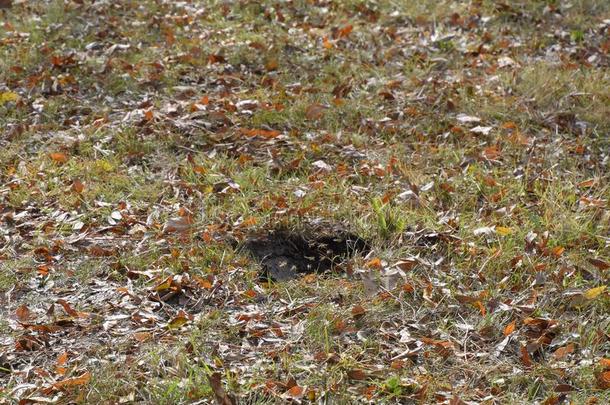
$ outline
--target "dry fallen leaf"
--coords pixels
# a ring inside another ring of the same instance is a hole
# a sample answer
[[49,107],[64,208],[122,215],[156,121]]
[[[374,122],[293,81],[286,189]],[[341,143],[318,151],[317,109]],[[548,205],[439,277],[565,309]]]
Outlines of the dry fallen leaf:
[[596,298],[600,295],[605,292],[607,287],[605,286],[599,286],[601,287],[592,288],[586,291],[585,290],[584,296],[587,300],[591,300]]
[[63,164],[67,162],[68,160],[68,156],[65,154],[61,152],[52,152],[54,153],[49,153],[49,158],[55,162],[61,164]]
[[31,318],[32,314],[27,305],[23,304],[16,309],[15,313],[19,321],[23,322],[27,321]]
[[595,258],[591,258],[587,260],[600,271],[610,269],[610,264],[600,259]]
[[219,405],[238,405],[235,399],[225,391],[221,380],[221,373],[216,372],[208,376],[208,379],[213,392],[215,397],[216,403]]
[[79,386],[83,385],[88,384],[91,378],[91,374],[87,371],[80,376],[59,381],[53,384],[53,387],[57,389],[63,389],[69,387]]
[[597,377],[597,384],[600,389],[610,389],[610,371],[604,371],[600,373],[599,373]]
[[78,179],[74,179],[71,186],[72,191],[73,191],[80,194],[81,193],[84,191],[84,184]]
[[503,332],[504,336],[508,336],[514,332],[516,327],[516,320],[514,320],[505,327]]
[[303,397],[304,393],[304,388],[300,386],[296,385],[295,385],[288,389],[282,396],[282,398],[289,399],[299,399]]
[[524,367],[528,368],[532,367],[533,363],[533,362],[529,353],[526,347],[527,346],[521,346],[520,349],[520,357],[521,361],[524,366]]
[[353,307],[351,311],[352,315],[354,318],[358,318],[365,314],[366,312],[366,311],[361,305],[357,305]]
[[307,107],[307,108],[305,112],[305,116],[309,119],[312,120],[316,120],[321,118],[324,114],[327,108],[327,107],[324,106],[320,104],[312,104]]
[[359,369],[354,369],[347,372],[348,377],[353,380],[365,380],[367,377],[366,373],[363,370]]
[[559,348],[553,353],[555,358],[559,360],[566,356],[566,355],[574,352],[575,346],[573,343],[571,343],[567,345]]
[[180,217],[176,218],[172,218],[168,219],[163,228],[163,233],[176,233],[185,232],[191,229],[193,220],[189,217]]

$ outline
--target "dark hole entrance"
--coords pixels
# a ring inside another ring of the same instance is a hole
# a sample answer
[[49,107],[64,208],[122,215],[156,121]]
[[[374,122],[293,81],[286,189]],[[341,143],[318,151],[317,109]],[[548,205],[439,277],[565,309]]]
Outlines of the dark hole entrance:
[[270,279],[276,281],[283,281],[296,278],[304,274],[327,271],[332,269],[338,264],[351,257],[357,252],[367,253],[369,249],[367,242],[353,233],[345,231],[335,231],[331,233],[317,230],[296,231],[277,229],[262,235],[254,235],[246,239],[243,245],[243,249],[248,252],[261,263],[262,268],[261,277],[265,279]]

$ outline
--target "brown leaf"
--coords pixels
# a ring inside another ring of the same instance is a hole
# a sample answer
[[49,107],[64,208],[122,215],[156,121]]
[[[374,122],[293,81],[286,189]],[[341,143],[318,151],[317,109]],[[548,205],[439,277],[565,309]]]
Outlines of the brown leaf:
[[606,371],[599,373],[597,377],[597,383],[599,388],[604,389],[610,389],[610,371]]
[[602,260],[595,258],[589,258],[588,261],[599,270],[601,271],[605,270],[610,269],[610,264]]
[[566,356],[566,355],[574,352],[575,346],[573,343],[571,343],[567,345],[559,348],[554,352],[554,356],[556,359],[560,359]]
[[399,260],[399,261],[395,263],[395,266],[406,272],[412,270],[418,262],[415,258],[409,258],[407,259]]
[[193,222],[191,217],[185,216],[187,217],[172,218],[168,219],[163,228],[163,233],[167,234],[168,233],[174,233],[185,232],[190,230]]
[[87,371],[78,377],[70,378],[56,382],[53,387],[57,389],[61,389],[69,387],[79,386],[83,385],[88,384],[91,378],[91,374]]
[[152,334],[149,332],[137,332],[133,334],[135,340],[141,343],[143,343],[151,339],[152,338]]
[[543,405],[555,405],[559,403],[560,401],[558,396],[552,395],[546,399],[543,403]]
[[360,317],[366,313],[366,311],[361,305],[357,305],[353,307],[351,311],[353,317],[356,318]]
[[226,393],[222,384],[221,379],[221,374],[217,372],[207,376],[214,394],[217,405],[237,405],[237,403],[233,397]]
[[599,363],[604,369],[609,370],[610,370],[610,358],[603,358],[601,359],[600,359]]
[[61,152],[52,152],[54,153],[49,153],[49,158],[55,162],[61,164],[63,164],[67,162],[68,160],[68,156],[65,154]]
[[24,322],[29,320],[32,315],[32,314],[28,307],[24,304],[18,307],[15,312],[16,315],[18,320]]
[[365,380],[367,377],[366,373],[363,370],[359,369],[354,369],[347,372],[348,377],[353,380]]
[[265,67],[267,71],[274,71],[278,69],[279,65],[278,60],[275,58],[271,58],[266,62]]
[[68,302],[62,299],[57,299],[57,303],[61,305],[65,312],[69,315],[73,317],[80,318],[85,318],[89,315],[88,314],[83,312],[79,312],[73,309]]
[[71,186],[71,190],[75,192],[80,194],[81,193],[84,191],[84,185],[79,179],[75,179],[72,184]]
[[555,386],[554,391],[558,393],[562,393],[571,392],[576,390],[575,387],[572,386],[568,384],[557,384],[559,385]]
[[520,358],[523,365],[527,368],[528,368],[532,367],[533,363],[530,355],[526,347],[527,346],[521,346],[520,349]]
[[324,106],[320,104],[316,104],[314,103],[307,107],[305,114],[306,118],[310,119],[311,120],[316,120],[321,118],[324,114],[327,107]]

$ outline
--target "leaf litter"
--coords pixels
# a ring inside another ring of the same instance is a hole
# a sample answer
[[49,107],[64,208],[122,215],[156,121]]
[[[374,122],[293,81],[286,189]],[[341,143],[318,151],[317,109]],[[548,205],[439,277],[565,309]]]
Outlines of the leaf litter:
[[608,10],[601,2],[568,3],[384,2],[251,3],[160,2],[156,3],[5,2],[0,40],[0,147],[0,402],[197,402],[237,403],[244,401],[382,403],[605,402],[610,382],[608,360],[609,247],[607,110]]

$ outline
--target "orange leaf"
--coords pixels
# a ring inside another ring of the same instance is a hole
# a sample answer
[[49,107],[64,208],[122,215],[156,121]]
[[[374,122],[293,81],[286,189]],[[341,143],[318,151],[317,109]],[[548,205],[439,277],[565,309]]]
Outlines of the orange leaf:
[[610,371],[604,371],[599,374],[597,380],[599,388],[604,389],[610,389]]
[[501,156],[501,152],[500,149],[496,146],[489,146],[491,147],[486,147],[483,151],[483,157],[490,160],[494,160]]
[[353,26],[348,24],[340,29],[338,33],[338,38],[343,38],[348,36],[353,30]]
[[563,253],[565,250],[565,248],[561,246],[556,246],[556,247],[552,249],[552,252],[555,257],[560,257]]
[[285,394],[286,397],[295,398],[301,398],[303,395],[304,391],[303,387],[296,385],[287,390]]
[[90,372],[87,371],[80,376],[79,377],[71,378],[56,382],[53,387],[57,389],[62,389],[68,387],[80,386],[89,383],[91,376]]
[[609,369],[610,371],[610,358],[602,358],[599,363],[605,369]]
[[61,152],[52,152],[54,153],[49,153],[49,158],[55,162],[61,164],[63,164],[67,162],[68,160],[68,156],[65,154]]
[[245,296],[252,299],[253,298],[255,298],[257,294],[253,289],[250,289],[246,291],[242,294]]
[[58,356],[56,364],[59,366],[61,366],[65,365],[68,359],[68,354],[67,352],[63,352]]
[[205,289],[210,289],[214,286],[213,285],[207,278],[196,276],[193,277],[193,278],[199,286]]
[[516,320],[514,320],[505,327],[503,332],[504,336],[507,336],[511,334],[515,331],[516,327]]
[[373,258],[365,264],[366,267],[380,269],[382,268],[382,263],[380,259],[378,258]]
[[271,139],[275,138],[281,134],[281,132],[276,130],[253,129],[240,128],[240,132],[245,135],[249,137],[260,137],[266,139]]
[[323,43],[322,44],[325,49],[330,49],[334,46],[333,45],[328,39],[329,38],[325,36],[323,39]]
[[21,305],[16,309],[15,313],[18,319],[23,322],[28,320],[31,316],[31,312],[28,307],[24,304],[22,305]]
[[64,366],[67,362],[68,358],[68,352],[64,352],[59,355],[56,363],[55,372],[57,375],[64,376],[68,369]]

